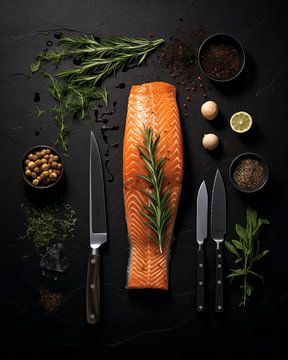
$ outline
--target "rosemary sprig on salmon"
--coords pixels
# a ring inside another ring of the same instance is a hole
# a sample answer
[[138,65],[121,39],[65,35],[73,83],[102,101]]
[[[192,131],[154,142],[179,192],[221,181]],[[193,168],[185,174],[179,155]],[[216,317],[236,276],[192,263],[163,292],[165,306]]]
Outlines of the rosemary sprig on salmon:
[[171,192],[170,188],[164,195],[162,187],[164,177],[163,172],[163,165],[166,159],[164,157],[157,161],[156,156],[157,145],[158,145],[160,139],[160,135],[157,135],[153,141],[153,130],[148,127],[144,127],[144,146],[138,144],[138,148],[141,158],[145,163],[145,167],[149,175],[137,175],[141,178],[148,182],[151,190],[142,190],[142,192],[146,194],[149,200],[149,205],[143,204],[144,211],[142,213],[147,220],[145,224],[151,228],[153,232],[152,238],[156,241],[159,247],[160,253],[162,253],[164,237],[167,223],[173,212],[172,208],[168,208],[169,200]]

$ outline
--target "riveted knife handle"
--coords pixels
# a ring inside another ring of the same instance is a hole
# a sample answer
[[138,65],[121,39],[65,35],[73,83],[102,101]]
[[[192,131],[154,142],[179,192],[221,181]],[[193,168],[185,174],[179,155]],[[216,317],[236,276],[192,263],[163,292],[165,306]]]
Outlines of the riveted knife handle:
[[199,313],[200,312],[204,311],[205,304],[204,291],[204,252],[202,246],[198,248],[197,255],[197,276],[196,297],[196,309]]
[[223,306],[224,308],[223,299],[223,255],[221,245],[220,248],[215,250],[215,266],[216,264],[215,271],[215,311],[218,312],[223,312]]
[[97,248],[95,254],[90,254],[88,262],[87,278],[86,295],[86,316],[88,324],[94,324],[100,321],[100,256],[99,251]]

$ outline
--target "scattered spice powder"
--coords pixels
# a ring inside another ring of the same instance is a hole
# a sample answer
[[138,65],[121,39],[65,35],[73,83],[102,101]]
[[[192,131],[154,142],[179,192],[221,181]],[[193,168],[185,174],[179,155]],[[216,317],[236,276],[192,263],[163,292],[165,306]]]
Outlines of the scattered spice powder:
[[170,38],[170,42],[168,42],[166,46],[161,47],[158,57],[158,64],[167,71],[168,71],[171,77],[177,79],[189,94],[194,94],[199,87],[204,98],[207,97],[203,78],[199,75],[201,72],[198,62],[198,50],[201,44],[208,35],[207,30],[202,26],[200,26],[188,34],[182,31],[178,38]]
[[48,313],[52,313],[58,310],[61,304],[63,299],[63,295],[60,293],[52,292],[47,289],[41,289],[40,291],[39,302],[38,302],[41,307]]
[[264,174],[264,168],[261,163],[257,160],[256,159],[246,158],[247,159],[242,159],[236,167],[233,174],[233,178],[236,184],[241,187],[243,188],[252,189],[256,187],[262,182]]
[[226,80],[234,77],[240,71],[241,65],[241,58],[238,49],[229,44],[215,42],[210,44],[204,49],[200,60],[204,71],[211,77],[218,80]]

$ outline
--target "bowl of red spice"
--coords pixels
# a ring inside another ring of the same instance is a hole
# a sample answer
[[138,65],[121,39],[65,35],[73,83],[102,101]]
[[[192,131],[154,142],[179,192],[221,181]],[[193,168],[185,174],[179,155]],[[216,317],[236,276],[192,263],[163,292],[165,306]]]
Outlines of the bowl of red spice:
[[269,168],[267,163],[265,159],[261,156],[255,153],[250,152],[246,152],[239,155],[232,161],[229,170],[229,174],[230,180],[234,187],[238,190],[245,193],[253,193],[263,188],[266,183],[268,179],[269,173]]
[[239,41],[233,36],[223,33],[211,35],[200,46],[198,54],[198,61],[201,69],[205,76],[211,80],[218,82],[225,82],[233,80],[241,74],[245,64],[245,53],[243,48]]

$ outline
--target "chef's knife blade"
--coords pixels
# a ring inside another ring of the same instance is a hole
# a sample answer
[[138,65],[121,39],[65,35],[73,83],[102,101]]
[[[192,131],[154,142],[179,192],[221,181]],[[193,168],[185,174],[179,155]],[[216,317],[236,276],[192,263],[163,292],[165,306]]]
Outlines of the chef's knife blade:
[[212,193],[211,210],[211,235],[212,239],[216,242],[215,259],[215,312],[223,312],[223,261],[222,246],[219,245],[224,241],[224,237],[226,233],[226,195],[224,182],[221,174],[218,168],[214,180]]
[[207,232],[208,210],[208,196],[207,189],[205,181],[203,181],[200,186],[198,191],[197,198],[196,228],[196,239],[198,244],[197,259],[197,283],[196,290],[197,288],[196,299],[196,308],[198,312],[204,311],[205,304],[204,291],[205,278],[204,261],[204,254],[203,245],[204,241],[207,237]]
[[100,276],[99,272],[100,260],[99,248],[107,239],[106,207],[104,182],[101,157],[98,145],[93,133],[91,130],[90,145],[89,181],[89,228],[90,246],[92,250],[89,257],[87,275],[86,300],[86,310],[87,322],[90,324],[94,324],[100,320]]

